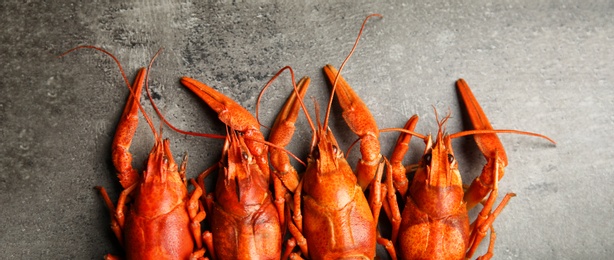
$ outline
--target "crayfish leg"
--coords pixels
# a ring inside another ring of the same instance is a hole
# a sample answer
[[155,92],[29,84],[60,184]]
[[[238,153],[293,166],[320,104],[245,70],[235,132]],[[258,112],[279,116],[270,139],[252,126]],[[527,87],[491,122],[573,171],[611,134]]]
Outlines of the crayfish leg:
[[385,203],[383,205],[385,213],[388,217],[391,223],[392,228],[391,233],[391,241],[393,244],[396,243],[397,237],[399,232],[400,226],[402,220],[397,198],[393,184],[392,167],[390,162],[386,158],[386,182],[383,186],[384,194],[386,197]]
[[383,156],[382,160],[378,166],[375,177],[371,185],[369,197],[369,202],[372,213],[374,219],[374,223],[378,223],[380,213],[382,206],[382,202],[386,194],[382,192],[382,184],[381,182],[383,174],[385,163]]
[[496,233],[494,229],[491,225],[490,232],[490,240],[488,249],[487,253],[477,258],[477,260],[488,260],[492,258],[494,254],[494,246],[496,239]]
[[217,260],[217,256],[216,256],[213,244],[213,236],[211,232],[210,231],[206,231],[202,233],[202,238],[210,255],[213,260]]
[[[125,221],[125,216],[124,211],[127,210],[126,204],[129,196],[135,189],[137,187],[136,183],[128,187],[120,193],[120,196],[118,201],[117,206],[114,206],[104,187],[98,186],[95,187],[101,194],[106,205],[109,210],[111,217],[111,227],[114,233],[121,245],[124,245],[123,232],[124,225]],[[111,256],[110,254],[107,256]]]
[[119,224],[115,217],[115,207],[108,194],[105,188],[100,186],[95,186],[95,190],[96,188],[100,193],[109,211],[111,218],[111,227],[115,235],[119,242],[123,245],[123,235],[122,228]]
[[197,249],[202,249],[201,224],[200,223],[206,218],[206,214],[200,201],[203,191],[199,185],[192,179],[190,180],[194,188],[188,199],[186,206],[191,223],[190,225],[193,238],[194,238]]
[[110,254],[108,254],[104,256],[104,259],[107,260],[122,260],[122,258],[121,257]]
[[396,250],[392,241],[384,238],[378,233],[377,242],[377,243],[381,245],[386,249],[389,254],[391,259],[395,260],[397,259]]
[[204,255],[206,251],[204,248],[202,248],[196,251],[191,254],[189,259],[192,260],[204,260],[209,258],[205,258]]
[[307,241],[306,239],[302,233],[293,222],[289,221],[288,224],[288,228],[289,230],[296,242],[296,245],[298,245],[303,255],[308,256],[309,254],[308,246]]
[[494,239],[497,237],[494,234],[492,224],[511,198],[516,195],[513,193],[508,193],[493,212],[492,209],[498,195],[498,174],[495,172],[493,189],[485,203],[483,208],[478,215],[477,219],[472,224],[472,229],[469,242],[470,247],[466,254],[466,258],[470,258],[475,252],[478,246],[490,228],[491,232],[491,239],[488,252],[483,256],[486,260],[490,258],[489,254],[492,255],[492,248],[494,248]]

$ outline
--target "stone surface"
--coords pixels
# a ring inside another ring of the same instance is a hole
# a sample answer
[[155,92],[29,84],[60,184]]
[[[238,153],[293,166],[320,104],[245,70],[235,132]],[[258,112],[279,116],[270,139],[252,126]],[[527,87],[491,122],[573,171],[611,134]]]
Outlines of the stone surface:
[[[4,259],[101,259],[105,253],[122,253],[109,226],[109,214],[93,185],[105,186],[115,201],[120,190],[110,158],[110,147],[117,122],[128,92],[113,60],[98,52],[83,49],[58,59],[58,54],[83,43],[103,47],[118,57],[130,79],[161,48],[165,48],[153,65],[150,82],[156,101],[168,118],[180,128],[203,132],[224,133],[224,128],[212,112],[179,84],[180,76],[190,76],[211,85],[254,112],[258,92],[276,71],[291,64],[298,76],[312,76],[310,93],[324,109],[330,91],[322,77],[321,68],[326,62],[339,66],[351,48],[364,16],[378,11],[385,18],[370,20],[355,54],[342,73],[373,112],[380,127],[401,127],[411,114],[421,115],[417,131],[431,134],[437,131],[433,106],[440,114],[453,113],[446,130],[454,133],[462,129],[462,118],[453,82],[461,77],[466,79],[496,128],[518,129],[546,134],[558,142],[556,147],[536,138],[514,135],[501,135],[510,163],[500,185],[501,193],[517,193],[494,224],[498,235],[494,259],[609,259],[614,248],[613,170],[614,111],[614,31],[613,4],[608,1],[524,1],[454,3],[431,1],[420,3],[356,1],[296,3],[292,1],[102,1],[5,1],[0,2],[0,132],[3,140],[0,149],[0,249]],[[189,151],[188,176],[193,177],[220,158],[221,141],[179,135],[166,128],[164,135],[171,138],[176,159],[185,151]],[[470,138],[454,141],[466,184],[478,175],[484,161]],[[291,89],[286,74],[266,94],[259,108],[264,124],[269,125]],[[138,168],[153,144],[151,131],[142,123],[132,146]],[[308,150],[311,133],[302,115],[291,150],[303,158]],[[343,122],[336,104],[330,122],[345,150],[355,139]],[[386,133],[380,137],[384,154],[388,154],[398,134]],[[424,145],[415,140],[408,161],[417,161]],[[355,148],[349,156],[353,162],[359,157]],[[152,115],[151,105],[144,102],[145,109]],[[485,252],[487,241],[482,243],[479,253]],[[313,102],[307,102],[313,116]]]

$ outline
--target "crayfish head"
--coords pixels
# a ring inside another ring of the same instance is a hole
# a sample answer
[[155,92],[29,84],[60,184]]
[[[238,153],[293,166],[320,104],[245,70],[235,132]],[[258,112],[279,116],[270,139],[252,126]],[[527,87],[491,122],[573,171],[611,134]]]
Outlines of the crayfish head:
[[249,178],[251,174],[250,166],[256,164],[253,156],[247,146],[244,139],[237,131],[231,130],[227,136],[224,147],[224,154],[226,173],[224,177],[227,186],[229,181],[238,181]]
[[[451,144],[451,139],[446,135],[439,133],[435,142],[427,146],[424,153],[423,159],[421,163],[426,170],[425,172],[428,173],[428,177],[429,185],[436,187],[445,187],[458,185],[462,185],[459,172],[458,171],[458,167]],[[427,142],[433,142],[430,137]]]
[[446,216],[451,212],[456,211],[463,202],[463,192],[461,176],[458,170],[458,165],[451,146],[451,140],[448,135],[444,135],[439,132],[434,143],[431,136],[428,136],[426,141],[427,145],[414,177],[410,190],[413,198],[420,198],[414,202],[424,211],[427,212],[432,216]]
[[344,160],[343,152],[339,148],[339,146],[335,138],[330,129],[319,129],[316,134],[317,136],[309,156],[309,163],[315,163],[319,173],[327,172],[338,169],[339,165],[339,159]]
[[223,167],[222,171],[223,177],[218,177],[216,187],[216,198],[218,202],[223,203],[226,210],[231,207],[238,207],[237,211],[246,210],[238,206],[242,205],[251,205],[260,204],[267,195],[268,187],[268,178],[259,166],[255,157],[250,151],[242,133],[229,128],[224,147],[223,158]]
[[443,188],[457,186],[462,186],[462,181],[458,171],[458,167],[451,144],[451,139],[449,135],[445,133],[445,125],[451,114],[449,114],[441,120],[437,119],[439,126],[437,134],[433,143],[433,138],[430,134],[425,141],[426,145],[423,157],[419,168],[424,170],[420,173],[423,173],[427,185],[431,187],[438,187]]
[[181,172],[179,172],[170,150],[170,141],[167,139],[162,140],[160,137],[156,142],[149,155],[147,163],[147,168],[143,175],[136,192],[139,194],[135,196],[134,206],[139,215],[152,216],[156,216],[170,211],[176,207],[176,205],[183,202],[187,195],[187,189]]

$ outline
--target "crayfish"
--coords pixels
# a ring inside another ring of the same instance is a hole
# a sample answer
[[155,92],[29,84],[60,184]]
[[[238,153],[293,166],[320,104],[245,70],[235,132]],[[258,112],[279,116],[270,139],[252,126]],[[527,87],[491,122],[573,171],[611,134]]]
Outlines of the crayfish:
[[[299,183],[287,188],[294,193],[293,221],[288,221],[288,228],[293,237],[288,245],[298,245],[303,256],[313,259],[333,259],[350,258],[371,259],[375,257],[377,234],[377,223],[382,202],[381,181],[384,165],[383,157],[379,151],[378,129],[375,121],[365,104],[331,65],[326,65],[324,71],[333,88],[324,123],[320,123],[319,114],[316,110],[317,127],[315,127],[307,112],[305,113],[313,131],[312,147],[307,160],[307,167]],[[352,131],[360,137],[362,158],[358,163],[356,173],[352,170],[327,123],[331,105],[336,90],[338,100],[344,112],[343,116]],[[276,143],[283,147],[290,141],[294,128],[287,125],[293,125],[300,105],[306,111],[301,99],[294,97],[307,89],[309,80],[301,80],[289,100],[295,100],[286,104],[271,131],[273,136],[280,135],[285,142]],[[281,153],[275,155],[277,159],[271,161],[275,174],[282,179],[291,179],[296,171],[288,162],[287,155]],[[370,188],[370,196],[368,200],[363,191]],[[292,257],[300,258],[299,253],[292,253]],[[294,72],[290,71],[294,82]]]
[[[208,213],[211,230],[204,232],[203,239],[213,259],[280,259],[283,236],[285,231],[285,214],[284,201],[285,191],[279,179],[275,178],[271,178],[268,159],[268,145],[272,144],[265,141],[263,135],[260,131],[258,121],[244,108],[236,102],[208,86],[191,78],[183,77],[180,82],[211,107],[218,115],[219,119],[227,125],[227,133],[224,146],[222,160],[199,175],[197,184],[201,189],[205,190],[204,180],[210,173],[219,168],[219,172],[214,192],[209,194],[204,191],[201,199]],[[275,196],[270,192],[268,184],[273,179],[275,190]],[[173,127],[167,122],[173,129],[186,133]]]
[[[123,190],[115,207],[104,188],[97,186],[111,214],[111,227],[115,235],[125,250],[125,259],[203,259],[203,254],[200,225],[205,216],[198,200],[203,191],[197,185],[192,193],[188,193],[185,173],[187,160],[187,153],[179,169],[173,158],[170,148],[170,141],[162,138],[161,133],[157,133],[151,121],[139,103],[143,86],[147,80],[147,69],[143,68],[139,70],[136,79],[131,87],[118,60],[105,50],[91,46],[80,46],[65,53],[81,48],[92,48],[106,53],[116,61],[130,91],[129,96],[116,131],[112,146],[112,160],[118,172],[118,177]],[[138,124],[138,112],[140,108],[153,133],[155,142],[147,160],[146,170],[140,175],[132,166],[132,156],[129,149]],[[104,259],[119,259],[119,257],[108,254]]]
[[[392,242],[400,259],[463,259],[472,257],[481,241],[490,229],[490,243],[487,252],[478,259],[488,259],[492,257],[496,237],[492,224],[501,211],[515,194],[507,193],[500,204],[493,210],[494,204],[498,194],[498,182],[503,176],[507,160],[505,150],[496,133],[511,133],[535,136],[555,142],[544,135],[514,130],[494,130],[491,124],[466,83],[462,78],[457,83],[458,90],[467,110],[473,129],[452,134],[445,133],[445,125],[450,115],[438,121],[439,129],[435,137],[423,135],[413,132],[419,118],[415,115],[408,120],[398,139],[390,160],[389,169],[393,178],[387,177],[388,200],[384,207],[392,222]],[[451,144],[452,139],[469,135],[473,136],[480,150],[488,161],[480,174],[465,191]],[[412,136],[422,138],[426,145],[422,158],[418,164],[404,167],[402,161]],[[468,210],[480,203],[484,205],[476,220],[470,224]],[[405,204],[401,215],[396,199],[395,190],[400,194]],[[411,185],[406,177],[408,172],[415,172]],[[392,251],[392,245],[388,244],[388,250]],[[396,259],[394,251],[391,258]]]

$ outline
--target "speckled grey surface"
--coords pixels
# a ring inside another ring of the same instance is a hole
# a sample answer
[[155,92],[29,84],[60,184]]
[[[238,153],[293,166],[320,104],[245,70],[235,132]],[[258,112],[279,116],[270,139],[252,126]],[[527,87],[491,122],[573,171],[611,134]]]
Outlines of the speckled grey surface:
[[[94,185],[106,186],[115,200],[120,190],[110,160],[110,142],[127,93],[114,62],[102,54],[84,49],[58,60],[57,55],[80,44],[94,44],[117,55],[130,77],[161,47],[165,48],[153,67],[150,83],[165,114],[179,127],[196,131],[223,133],[224,129],[211,111],[178,84],[179,76],[188,75],[213,86],[254,112],[257,92],[278,69],[291,64],[299,76],[310,75],[313,81],[309,94],[324,103],[329,94],[320,69],[325,63],[339,65],[352,46],[362,20],[368,13],[382,13],[385,19],[370,21],[356,52],[343,73],[374,114],[380,127],[400,127],[412,113],[422,116],[417,130],[424,133],[436,131],[433,106],[441,113],[453,112],[447,128],[451,133],[463,129],[454,81],[465,77],[496,128],[511,128],[543,133],[557,140],[556,148],[539,139],[514,135],[500,136],[510,157],[507,173],[500,184],[501,192],[517,193],[494,224],[498,235],[494,259],[610,259],[614,248],[613,172],[614,108],[614,7],[610,1],[543,1],[505,1],[497,4],[479,1],[463,4],[434,1],[423,3],[348,1],[333,3],[318,1],[299,4],[288,1],[219,1],[140,1],[121,3],[74,1],[23,1],[9,0],[0,2],[0,132],[3,140],[0,149],[0,251],[3,259],[101,259],[103,254],[122,252],[109,227],[109,215]],[[185,150],[191,154],[187,173],[192,178],[219,158],[222,142],[185,136],[166,130],[177,158]],[[454,142],[466,183],[478,175],[483,160],[470,139]],[[267,93],[261,107],[263,123],[269,124],[289,92],[287,75]],[[132,148],[137,162],[141,162],[152,145],[151,131],[141,124]],[[309,145],[310,132],[303,116],[291,150],[304,157]],[[354,140],[335,108],[331,125],[345,148]],[[381,134],[383,154],[388,154],[397,134]],[[408,162],[417,160],[423,145],[414,141]],[[356,151],[349,156],[356,161]]]

